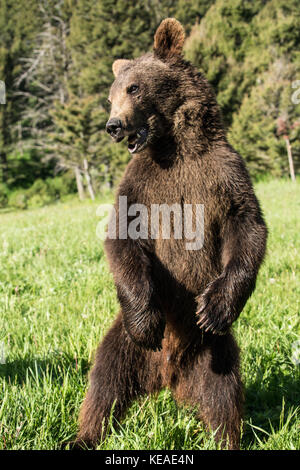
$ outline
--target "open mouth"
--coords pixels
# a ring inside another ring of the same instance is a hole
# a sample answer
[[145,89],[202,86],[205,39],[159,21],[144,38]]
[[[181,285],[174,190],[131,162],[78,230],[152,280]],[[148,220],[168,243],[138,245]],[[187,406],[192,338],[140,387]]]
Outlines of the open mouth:
[[133,154],[140,150],[144,145],[147,139],[148,133],[148,131],[146,127],[140,127],[136,133],[129,135],[128,140],[128,149],[131,154]]

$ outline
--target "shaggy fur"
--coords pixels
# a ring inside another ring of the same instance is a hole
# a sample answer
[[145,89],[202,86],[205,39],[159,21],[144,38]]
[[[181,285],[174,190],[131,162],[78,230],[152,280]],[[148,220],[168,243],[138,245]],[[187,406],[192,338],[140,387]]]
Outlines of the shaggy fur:
[[112,105],[111,118],[117,118],[119,124],[111,132],[117,142],[145,127],[148,133],[146,141],[133,156],[120,183],[117,196],[127,196],[129,205],[142,202],[151,213],[150,204],[204,204],[204,246],[199,250],[186,250],[184,239],[164,239],[160,236],[156,239],[106,239],[105,248],[115,283],[121,308],[120,313],[99,347],[90,377],[90,385],[80,413],[80,428],[75,445],[95,447],[106,431],[106,424],[114,403],[114,415],[120,419],[133,399],[168,387],[178,401],[198,407],[199,416],[210,430],[217,430],[216,437],[233,449],[239,448],[243,397],[239,368],[239,351],[230,329],[254,289],[258,270],[264,256],[267,230],[243,160],[227,142],[219,110],[213,91],[204,77],[181,56],[184,34],[181,26],[174,18],[163,21],[155,35],[154,52],[131,61],[118,61],[113,68],[116,78],[109,93]]

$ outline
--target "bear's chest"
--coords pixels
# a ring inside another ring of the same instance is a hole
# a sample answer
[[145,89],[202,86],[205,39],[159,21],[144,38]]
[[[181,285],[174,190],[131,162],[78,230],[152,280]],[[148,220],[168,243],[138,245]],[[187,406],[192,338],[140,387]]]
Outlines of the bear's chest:
[[[161,273],[165,269],[178,282],[190,291],[199,289],[205,279],[215,276],[219,270],[219,229],[225,209],[223,201],[219,196],[215,182],[216,176],[204,162],[178,160],[174,165],[165,168],[151,162],[140,161],[130,166],[120,187],[120,194],[128,196],[128,207],[136,205],[137,211],[130,214],[138,214],[141,209],[147,228],[143,230],[143,235],[147,234],[147,245],[154,254],[157,266],[157,271]],[[199,272],[199,264],[203,268]],[[134,227],[138,224],[133,222]]]
[[128,167],[120,187],[120,194],[125,194],[128,198],[128,202],[132,204],[142,204],[150,208],[154,204],[167,204],[171,206],[173,204],[204,204],[209,213],[215,212],[215,208],[219,208],[221,202],[219,198],[217,187],[217,177],[215,169],[204,158],[199,160],[177,158],[172,164],[166,164],[158,163],[150,159],[137,159],[131,162]]

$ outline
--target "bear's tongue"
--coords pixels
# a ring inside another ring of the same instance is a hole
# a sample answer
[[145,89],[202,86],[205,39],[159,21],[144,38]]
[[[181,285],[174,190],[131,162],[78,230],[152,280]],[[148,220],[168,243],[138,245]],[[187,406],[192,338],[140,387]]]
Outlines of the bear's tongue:
[[130,153],[134,153],[136,150],[138,146],[137,142],[138,138],[136,133],[135,135],[133,135],[129,136],[128,141],[128,149]]
[[144,127],[143,127],[138,130],[136,134],[130,135],[128,138],[128,149],[130,153],[135,153],[138,149],[145,141],[148,133],[146,128]]

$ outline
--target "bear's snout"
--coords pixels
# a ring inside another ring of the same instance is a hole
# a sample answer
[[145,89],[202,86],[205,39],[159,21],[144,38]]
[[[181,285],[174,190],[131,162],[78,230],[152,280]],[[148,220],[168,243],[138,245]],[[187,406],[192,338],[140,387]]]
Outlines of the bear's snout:
[[123,138],[123,128],[121,120],[117,118],[110,118],[106,124],[106,131],[110,134],[112,138],[116,140],[121,138],[122,136]]

